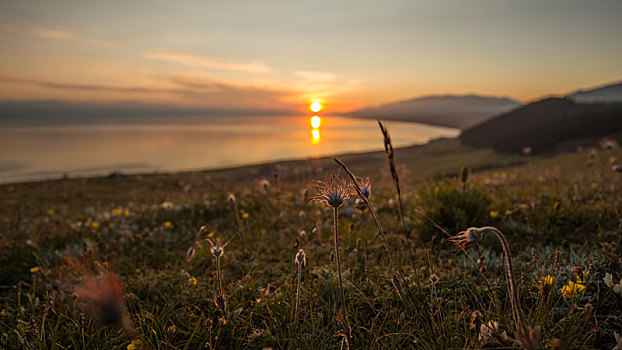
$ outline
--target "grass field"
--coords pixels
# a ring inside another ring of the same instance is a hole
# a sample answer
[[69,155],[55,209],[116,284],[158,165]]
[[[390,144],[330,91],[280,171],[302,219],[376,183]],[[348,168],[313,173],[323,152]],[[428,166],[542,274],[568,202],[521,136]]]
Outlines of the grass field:
[[[15,349],[341,349],[391,349],[512,348],[519,334],[512,310],[504,257],[499,242],[490,236],[461,252],[444,240],[471,226],[495,226],[503,232],[509,242],[524,323],[537,332],[540,349],[613,348],[622,327],[622,176],[611,169],[610,157],[622,160],[622,151],[600,149],[589,167],[586,152],[536,157],[510,156],[463,147],[455,140],[443,140],[424,146],[395,150],[406,222],[410,237],[410,252],[400,225],[395,189],[384,152],[340,157],[356,174],[372,178],[371,200],[387,233],[388,251],[371,217],[355,207],[355,194],[339,210],[340,259],[351,340],[347,345],[334,248],[332,208],[312,200],[309,184],[340,168],[329,158],[206,172],[65,180],[0,186],[0,348]],[[228,242],[219,258],[220,275],[207,238]],[[300,248],[306,253],[306,265],[300,276],[293,260]],[[472,169],[464,184],[458,177],[463,165]],[[390,254],[401,277],[396,279],[389,261]],[[118,294],[112,273],[118,276],[123,292]],[[121,304],[126,310],[120,318],[113,309]],[[226,307],[219,300],[218,275]],[[186,256],[191,246],[197,255],[189,261]],[[611,273],[613,283],[604,283],[606,273]]]

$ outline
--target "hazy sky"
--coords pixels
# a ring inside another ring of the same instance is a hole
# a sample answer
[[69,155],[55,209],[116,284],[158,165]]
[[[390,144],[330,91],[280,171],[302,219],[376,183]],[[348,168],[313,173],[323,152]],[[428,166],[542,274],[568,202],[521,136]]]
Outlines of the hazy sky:
[[226,108],[304,108],[312,98],[321,98],[335,111],[432,94],[457,94],[474,93],[510,97],[523,101],[622,80],[622,1],[551,0],[361,1],[70,1],[2,1],[0,5],[0,100],[132,101]]

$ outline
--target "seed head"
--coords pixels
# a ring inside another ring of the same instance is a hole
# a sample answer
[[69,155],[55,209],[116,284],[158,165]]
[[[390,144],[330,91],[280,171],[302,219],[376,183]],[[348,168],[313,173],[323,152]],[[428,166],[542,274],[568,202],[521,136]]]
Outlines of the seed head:
[[314,186],[317,194],[312,199],[323,203],[334,208],[338,208],[350,197],[346,180],[334,173],[332,173],[323,181],[315,181]]

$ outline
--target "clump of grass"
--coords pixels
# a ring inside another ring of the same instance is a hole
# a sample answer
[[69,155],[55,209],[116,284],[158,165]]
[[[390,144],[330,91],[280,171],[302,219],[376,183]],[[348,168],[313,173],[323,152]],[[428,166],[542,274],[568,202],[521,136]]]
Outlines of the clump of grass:
[[343,318],[340,322],[348,342],[348,345],[351,339],[351,328],[348,316],[342,277],[341,266],[341,262],[339,245],[338,221],[339,217],[338,213],[339,209],[349,197],[349,191],[346,181],[338,175],[333,173],[328,176],[324,181],[316,181],[315,186],[317,194],[313,199],[333,208],[333,229],[335,248],[336,265],[337,267],[341,298],[343,313]]

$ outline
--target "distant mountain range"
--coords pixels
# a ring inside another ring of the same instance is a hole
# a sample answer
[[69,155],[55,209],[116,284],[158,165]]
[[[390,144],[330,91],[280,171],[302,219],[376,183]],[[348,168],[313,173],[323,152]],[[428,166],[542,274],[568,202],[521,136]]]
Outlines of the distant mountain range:
[[414,122],[464,129],[475,125],[497,115],[523,106],[519,102],[511,99],[476,95],[447,95],[443,96],[431,96],[418,98],[362,109],[344,114],[351,117],[368,118],[375,118]]
[[534,152],[545,151],[553,148],[561,142],[578,138],[599,137],[612,134],[622,130],[622,84],[618,83],[584,91],[579,91],[560,98],[547,98],[530,104],[480,123],[463,131],[460,136],[463,143],[477,147],[489,147],[502,152],[520,152],[526,147],[531,148]]

